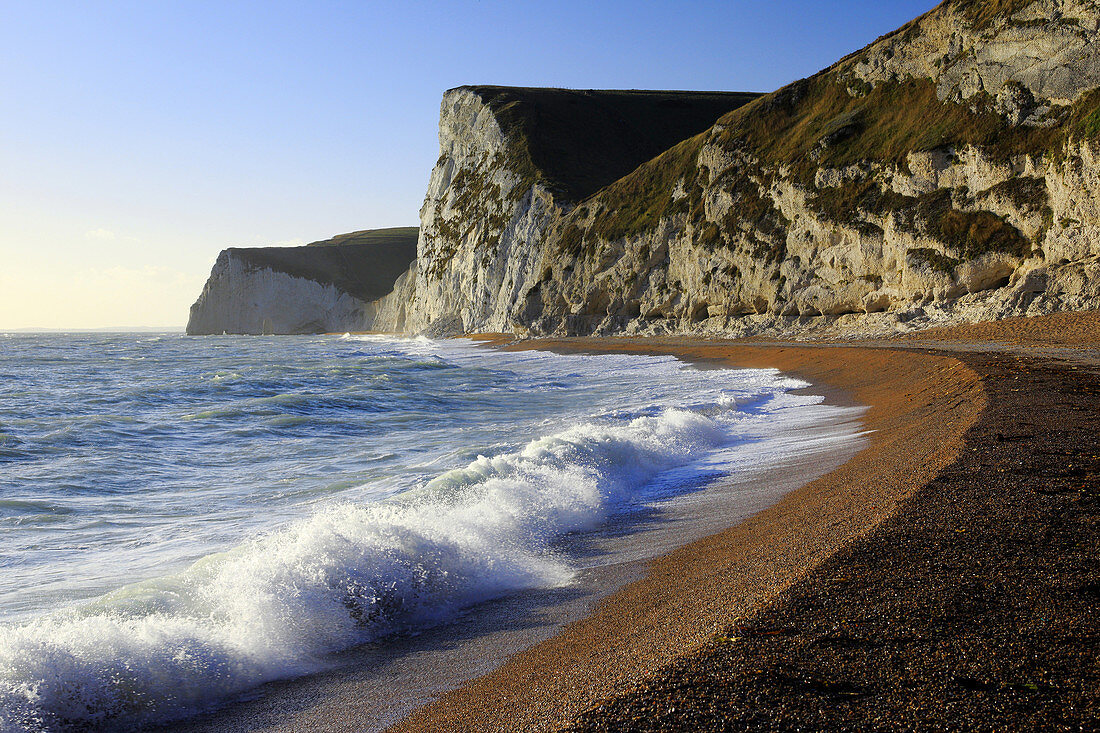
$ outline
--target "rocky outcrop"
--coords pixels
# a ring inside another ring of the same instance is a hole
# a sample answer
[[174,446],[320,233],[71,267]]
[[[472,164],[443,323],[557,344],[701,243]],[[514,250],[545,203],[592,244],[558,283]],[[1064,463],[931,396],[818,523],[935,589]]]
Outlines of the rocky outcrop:
[[442,320],[449,330],[582,334],[623,332],[806,333],[881,333],[939,324],[1100,306],[1100,174],[1099,9],[1092,3],[1069,0],[952,0],[817,75],[755,100],[740,100],[712,123],[667,136],[659,153],[596,155],[615,134],[588,147],[591,175],[584,176],[590,121],[609,115],[598,93],[590,92],[581,125],[538,125],[570,114],[570,102],[560,89],[552,106],[534,90],[462,88],[446,93],[441,113],[441,152],[422,211],[417,269],[407,277],[408,298],[403,323],[384,322],[395,330],[418,331]]
[[378,313],[383,311],[392,327],[397,319],[378,302],[390,292],[415,257],[417,228],[399,228],[356,232],[300,247],[234,248],[221,251],[201,295],[191,309],[187,334],[294,334],[372,330]]

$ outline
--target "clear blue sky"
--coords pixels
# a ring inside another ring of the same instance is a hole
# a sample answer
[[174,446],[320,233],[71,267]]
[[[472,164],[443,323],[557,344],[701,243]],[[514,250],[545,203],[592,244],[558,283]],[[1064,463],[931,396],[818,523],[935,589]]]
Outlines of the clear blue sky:
[[934,0],[777,0],[770,2],[302,2],[1,2],[4,8],[0,30],[0,327],[182,326],[217,253],[222,247],[305,242],[356,229],[415,224],[431,167],[438,154],[436,127],[440,94],[447,88],[472,83],[583,88],[643,88],[769,91],[814,72],[935,5]]

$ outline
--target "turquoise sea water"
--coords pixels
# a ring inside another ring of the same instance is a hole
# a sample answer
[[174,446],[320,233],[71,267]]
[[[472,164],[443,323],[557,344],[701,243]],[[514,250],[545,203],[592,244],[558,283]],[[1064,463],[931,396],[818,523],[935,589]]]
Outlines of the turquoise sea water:
[[596,531],[610,519],[688,493],[716,475],[796,449],[772,440],[787,430],[828,418],[819,397],[790,391],[806,385],[768,370],[699,370],[665,357],[497,352],[462,341],[439,342],[371,337],[190,337],[175,335],[0,335],[0,730],[116,729],[183,717],[229,700],[263,682],[323,670],[331,653],[445,621],[485,600],[527,589],[569,585],[578,567],[561,538]]

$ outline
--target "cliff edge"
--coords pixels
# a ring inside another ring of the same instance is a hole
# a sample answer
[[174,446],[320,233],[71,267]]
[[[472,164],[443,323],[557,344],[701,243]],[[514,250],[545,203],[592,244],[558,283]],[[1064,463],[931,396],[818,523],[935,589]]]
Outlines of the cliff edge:
[[707,129],[721,116],[760,96],[754,93],[540,89],[472,86],[448,90],[442,100],[439,133],[441,154],[433,170],[421,215],[421,230],[416,271],[407,277],[403,321],[382,324],[396,330],[442,333],[509,330],[522,319],[515,309],[533,283],[538,281],[543,252],[555,221],[584,200],[677,142]]

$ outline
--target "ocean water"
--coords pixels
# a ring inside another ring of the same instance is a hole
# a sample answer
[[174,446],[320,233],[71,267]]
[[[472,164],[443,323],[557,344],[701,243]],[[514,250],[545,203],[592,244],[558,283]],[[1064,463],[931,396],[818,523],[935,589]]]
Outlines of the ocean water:
[[516,592],[569,585],[591,557],[577,557],[566,540],[597,531],[614,519],[680,500],[722,475],[798,451],[785,433],[832,417],[820,396],[805,393],[807,385],[769,370],[696,369],[669,357],[498,352],[466,342],[374,337],[210,337],[98,335],[0,335],[0,730],[120,729],[182,718],[225,703],[265,682],[326,670],[336,652],[446,622],[482,602]]

